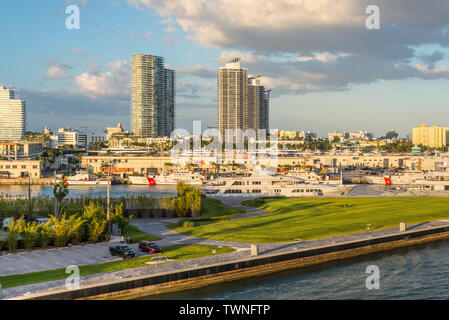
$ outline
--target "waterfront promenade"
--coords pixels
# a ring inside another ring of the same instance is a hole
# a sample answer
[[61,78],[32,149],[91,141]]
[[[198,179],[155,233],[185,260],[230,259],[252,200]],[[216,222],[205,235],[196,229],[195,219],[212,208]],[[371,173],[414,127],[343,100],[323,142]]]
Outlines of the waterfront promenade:
[[[133,223],[145,232],[155,234],[163,239],[156,242],[161,246],[177,244],[188,244],[192,243],[219,246],[227,246],[235,248],[235,252],[219,255],[181,261],[158,264],[144,267],[82,277],[81,282],[81,287],[89,286],[98,284],[115,282],[133,278],[180,271],[193,268],[206,267],[212,265],[248,259],[250,255],[250,247],[253,243],[219,241],[190,237],[175,233],[164,226],[169,221],[140,220]],[[345,235],[321,239],[283,243],[272,243],[256,244],[259,248],[260,257],[289,252],[299,252],[313,248],[331,246],[357,241],[373,239],[400,234],[399,227]],[[5,289],[3,291],[3,298],[9,298],[38,293],[45,293],[64,289],[65,280],[59,280],[41,283]],[[449,226],[449,220],[441,220],[408,226],[407,232],[413,232],[421,230],[429,230],[433,228]],[[253,215],[264,215],[264,211],[259,209],[251,210],[246,214]],[[225,205],[233,205],[242,208],[239,203],[224,200]],[[30,264],[32,260],[26,262],[22,260],[19,262]],[[1,262],[0,256],[0,270],[3,270]],[[22,254],[20,260],[27,256]],[[67,265],[76,264],[67,262]],[[6,255],[10,258],[14,255]]]

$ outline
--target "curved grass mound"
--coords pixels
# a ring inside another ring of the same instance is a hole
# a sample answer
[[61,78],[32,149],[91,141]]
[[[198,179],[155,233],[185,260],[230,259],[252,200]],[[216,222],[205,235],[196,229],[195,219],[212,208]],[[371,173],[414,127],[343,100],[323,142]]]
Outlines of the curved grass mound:
[[269,212],[266,216],[251,218],[230,220],[195,222],[194,226],[169,226],[173,231],[195,237],[219,240],[259,243],[280,242],[290,242],[296,239],[308,240],[366,231],[367,225],[370,224],[370,230],[398,227],[400,222],[412,224],[449,218],[449,198],[421,197],[417,198],[310,198],[266,199],[262,201],[253,200],[245,202],[245,205],[258,207]]

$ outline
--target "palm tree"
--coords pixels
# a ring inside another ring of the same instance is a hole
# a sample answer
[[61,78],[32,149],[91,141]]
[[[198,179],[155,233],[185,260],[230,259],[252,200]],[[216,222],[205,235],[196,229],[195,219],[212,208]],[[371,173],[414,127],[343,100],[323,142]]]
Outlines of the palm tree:
[[56,202],[55,211],[55,217],[58,218],[59,211],[60,209],[60,205],[63,199],[68,195],[69,191],[67,185],[64,181],[59,182],[55,183],[53,191],[53,193],[55,197]]

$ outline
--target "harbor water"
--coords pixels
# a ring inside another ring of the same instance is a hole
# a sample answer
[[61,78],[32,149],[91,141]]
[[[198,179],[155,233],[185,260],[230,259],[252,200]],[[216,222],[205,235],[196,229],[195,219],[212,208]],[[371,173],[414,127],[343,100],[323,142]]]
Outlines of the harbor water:
[[[156,197],[169,196],[176,196],[176,186],[148,186],[126,185],[111,185],[110,194],[113,197],[118,197],[122,196],[144,194]],[[107,197],[107,185],[102,186],[69,186],[69,197],[79,197],[83,196],[100,197]],[[4,196],[25,197],[28,195],[28,186],[24,185],[0,185],[0,197]],[[46,196],[53,197],[53,186],[34,185],[30,187],[32,196]]]
[[[129,195],[144,194],[151,195],[155,197],[176,195],[176,186],[172,185],[145,186],[143,185],[124,185],[111,185],[110,193],[112,197],[117,197]],[[107,188],[105,184],[104,186],[69,186],[69,197],[91,196],[95,197],[107,195]],[[349,196],[376,196],[383,195],[390,192],[389,187],[387,186],[373,185],[365,185],[357,185],[349,194]],[[28,194],[28,185],[0,185],[0,197],[5,196],[26,197]],[[53,186],[35,185],[31,186],[31,196],[53,196]]]
[[[186,291],[141,298],[145,299],[185,299],[250,300],[317,300],[340,299],[344,300],[353,299],[449,299],[449,241],[441,241],[421,246],[397,249],[393,251],[373,254],[341,261],[327,263],[310,268],[292,270],[261,277],[249,278],[237,281]],[[367,279],[373,273],[366,273],[368,266],[377,266],[379,270],[379,289],[368,290],[366,285]]]

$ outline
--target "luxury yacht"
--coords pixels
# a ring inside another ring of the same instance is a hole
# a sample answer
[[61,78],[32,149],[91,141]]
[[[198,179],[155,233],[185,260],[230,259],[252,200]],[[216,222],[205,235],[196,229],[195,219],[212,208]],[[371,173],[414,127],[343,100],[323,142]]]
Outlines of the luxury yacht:
[[175,185],[179,182],[183,182],[190,185],[194,185],[199,186],[203,185],[204,178],[198,173],[187,170],[175,170],[173,173],[161,175],[149,176],[129,176],[130,182],[135,185]]
[[303,179],[297,177],[282,175],[253,173],[245,176],[240,176],[220,178],[209,181],[202,187],[202,192],[207,196],[256,196],[275,196],[298,197],[336,196],[344,195],[355,186],[350,186],[323,184],[318,184],[308,183]]

